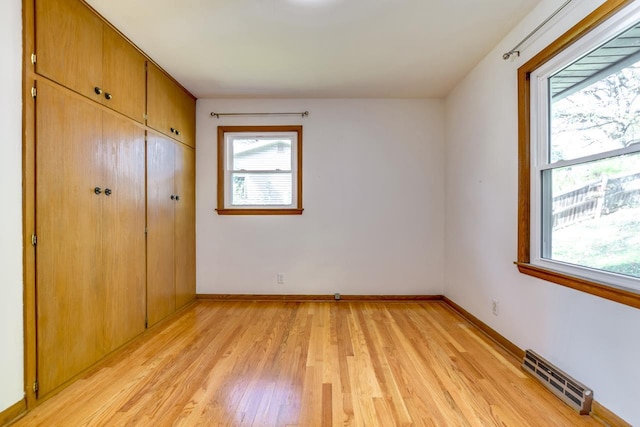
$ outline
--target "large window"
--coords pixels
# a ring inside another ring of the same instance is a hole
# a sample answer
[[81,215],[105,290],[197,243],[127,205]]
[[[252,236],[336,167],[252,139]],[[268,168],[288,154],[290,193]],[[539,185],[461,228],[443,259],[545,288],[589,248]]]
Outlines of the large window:
[[218,214],[302,214],[302,126],[243,126],[241,127],[218,127]]
[[[522,272],[640,307],[640,7],[636,3],[622,10],[607,3],[564,36],[520,69],[520,219],[519,265]],[[596,17],[603,22],[594,29],[592,23]]]

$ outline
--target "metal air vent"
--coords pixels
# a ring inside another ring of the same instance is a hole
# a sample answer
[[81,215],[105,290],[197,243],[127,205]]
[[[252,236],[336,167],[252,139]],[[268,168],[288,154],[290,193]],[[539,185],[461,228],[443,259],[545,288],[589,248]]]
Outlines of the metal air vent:
[[531,350],[526,350],[522,365],[523,369],[530,373],[552,392],[570,406],[577,410],[582,415],[591,413],[591,407],[593,399],[593,391],[571,377]]

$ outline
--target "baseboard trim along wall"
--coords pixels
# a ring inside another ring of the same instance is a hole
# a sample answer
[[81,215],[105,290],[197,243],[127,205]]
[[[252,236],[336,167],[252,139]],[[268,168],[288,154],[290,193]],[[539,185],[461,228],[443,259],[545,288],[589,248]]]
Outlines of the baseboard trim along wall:
[[592,404],[592,411],[590,415],[602,423],[606,426],[627,427],[634,427],[630,424],[611,411],[594,400]]
[[7,424],[26,414],[27,408],[25,399],[22,400],[2,411],[0,411],[0,426]]
[[400,302],[444,300],[442,295],[339,295],[339,299],[334,295],[309,295],[267,294],[197,294],[196,298],[200,300],[223,301],[277,301],[300,302],[320,302],[324,301],[329,302],[333,301],[337,302],[342,301],[369,301],[373,302],[378,301],[391,302],[396,301]]
[[[513,343],[473,315],[451,300],[447,297],[443,296],[443,301],[455,312],[468,321],[495,342],[501,346],[515,357],[519,362],[524,358],[525,351]],[[614,413],[594,400],[592,405],[592,409],[590,416],[607,426],[633,427]]]
[[448,305],[451,308],[483,332],[494,341],[505,349],[518,359],[522,360],[524,356],[525,352],[516,345],[470,313],[454,302],[445,296],[443,299]]

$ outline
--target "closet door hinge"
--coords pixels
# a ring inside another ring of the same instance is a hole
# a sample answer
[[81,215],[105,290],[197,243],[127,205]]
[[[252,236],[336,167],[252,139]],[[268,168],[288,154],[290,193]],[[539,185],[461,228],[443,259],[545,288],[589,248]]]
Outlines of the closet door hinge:
[[34,393],[37,393],[39,389],[39,385],[37,379],[35,382],[34,380],[33,386],[32,388]]
[[149,328],[148,327],[148,319],[149,318],[145,317],[145,329]]
[[37,57],[35,53],[32,53],[31,56],[31,60],[32,64],[36,65]]
[[148,233],[148,227],[145,226],[144,232],[146,236]]
[[37,92],[36,87],[32,87],[31,90],[31,94],[32,98],[36,98]]
[[36,246],[37,244],[37,236],[34,234],[32,234],[31,238],[31,242],[32,246]]

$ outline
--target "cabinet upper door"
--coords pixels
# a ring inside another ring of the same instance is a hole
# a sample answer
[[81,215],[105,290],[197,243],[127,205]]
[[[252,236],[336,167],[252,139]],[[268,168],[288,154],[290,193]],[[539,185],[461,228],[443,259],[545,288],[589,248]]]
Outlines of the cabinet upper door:
[[149,64],[147,74],[147,125],[152,128],[172,138],[176,136],[174,131],[176,126],[175,122],[176,108],[172,99],[175,83],[158,68],[154,64]]
[[103,86],[102,103],[107,106],[139,122],[144,123],[146,89],[145,84],[145,69],[146,59],[141,53],[120,35],[107,25],[104,25],[103,49],[104,53],[103,64]]
[[187,93],[177,86],[176,87],[176,92],[175,96],[176,104],[178,107],[178,128],[180,131],[179,140],[190,147],[195,148],[195,127],[196,101]]
[[149,63],[147,78],[147,125],[152,128],[174,139],[195,148],[195,100],[157,67]]
[[175,179],[176,193],[179,197],[176,203],[175,216],[175,251],[176,277],[175,281],[176,295],[176,307],[183,306],[195,298],[196,267],[195,262],[195,150],[177,144],[175,154]]
[[96,88],[101,88],[102,81],[103,53],[103,21],[81,2],[77,0],[36,0],[35,15],[36,36],[35,40],[37,59],[35,68],[36,72],[53,80],[83,95],[100,102],[102,95],[96,93]]
[[102,20],[79,0],[36,0],[35,22],[36,48],[37,59],[35,67],[36,72],[102,104],[107,106],[139,122],[144,124],[145,104],[145,57],[133,46]]

